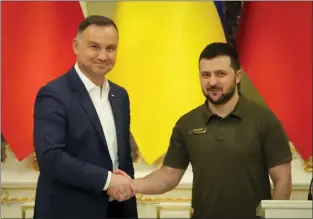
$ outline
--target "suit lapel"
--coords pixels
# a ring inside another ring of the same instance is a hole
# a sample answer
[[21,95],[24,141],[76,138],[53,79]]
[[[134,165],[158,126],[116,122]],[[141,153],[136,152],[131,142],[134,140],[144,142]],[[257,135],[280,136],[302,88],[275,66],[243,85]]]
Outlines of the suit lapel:
[[95,108],[91,99],[83,83],[80,79],[74,68],[72,68],[67,75],[69,80],[68,81],[70,86],[74,92],[75,95],[81,105],[86,113],[89,117],[93,125],[93,126],[102,142],[106,147],[108,153],[108,150],[106,141],[100,121]]
[[121,110],[122,104],[122,100],[120,96],[118,95],[117,94],[115,87],[109,81],[110,85],[109,100],[111,105],[113,116],[114,117],[116,133],[118,150],[118,156],[120,160],[122,160],[123,154],[122,143],[123,137],[123,133],[122,115],[123,117]]
[[82,93],[76,93],[77,95],[77,97],[80,103],[89,117],[94,127],[100,138],[104,144],[105,145],[107,145],[106,141],[100,121],[98,115],[90,97],[88,93],[86,91],[86,94]]

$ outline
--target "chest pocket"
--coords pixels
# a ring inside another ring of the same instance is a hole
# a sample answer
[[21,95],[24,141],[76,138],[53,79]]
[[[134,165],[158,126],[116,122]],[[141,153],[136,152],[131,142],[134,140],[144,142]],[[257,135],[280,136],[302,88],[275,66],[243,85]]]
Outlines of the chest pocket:
[[216,143],[214,130],[210,129],[211,128],[206,127],[206,130],[202,132],[200,131],[192,132],[193,129],[189,130],[185,138],[186,146],[191,161],[197,160],[198,161],[209,159],[210,159],[211,156],[216,156],[216,152],[220,151],[220,147]]
[[261,135],[253,124],[245,123],[243,122],[231,128],[230,135],[228,140],[232,141],[234,143],[230,144],[230,149],[231,149],[233,153],[235,153],[239,155],[254,155],[258,156],[262,154],[262,142]]

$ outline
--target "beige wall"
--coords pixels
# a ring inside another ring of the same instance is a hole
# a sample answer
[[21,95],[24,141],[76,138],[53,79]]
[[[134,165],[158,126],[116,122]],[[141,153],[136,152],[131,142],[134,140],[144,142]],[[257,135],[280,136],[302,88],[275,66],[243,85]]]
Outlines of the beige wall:
[[88,2],[86,3],[87,7],[87,14],[90,15],[101,15],[109,17],[109,18],[113,19],[116,3],[115,1],[103,1],[97,2],[98,1],[94,2]]

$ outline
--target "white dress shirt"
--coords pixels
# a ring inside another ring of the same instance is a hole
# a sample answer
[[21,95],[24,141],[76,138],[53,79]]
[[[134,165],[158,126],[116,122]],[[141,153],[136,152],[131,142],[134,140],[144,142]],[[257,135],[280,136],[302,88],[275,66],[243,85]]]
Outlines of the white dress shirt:
[[[116,130],[115,123],[110,102],[108,97],[110,88],[109,85],[108,80],[104,81],[102,88],[96,85],[85,75],[81,72],[76,62],[74,67],[79,76],[86,88],[86,89],[90,96],[95,108],[101,124],[105,137],[109,152],[112,161],[113,171],[117,169],[119,164],[118,159],[117,150],[118,152],[117,143]],[[111,179],[111,173],[109,170],[106,184],[105,182],[104,190],[107,190]]]

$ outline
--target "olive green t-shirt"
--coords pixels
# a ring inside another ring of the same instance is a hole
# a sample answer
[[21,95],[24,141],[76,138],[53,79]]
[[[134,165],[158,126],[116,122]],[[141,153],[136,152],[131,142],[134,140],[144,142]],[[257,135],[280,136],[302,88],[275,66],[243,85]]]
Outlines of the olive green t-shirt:
[[208,218],[208,219],[236,217],[241,218],[254,218],[256,214],[256,209],[261,200],[267,200],[271,199],[271,191],[268,170],[274,166],[289,162],[293,159],[288,140],[279,121],[270,110],[241,96],[233,112],[225,118],[220,117],[211,113],[208,108],[206,103],[199,107],[191,111],[180,118],[173,129],[169,148],[164,161],[164,165],[174,168],[182,169],[186,169],[190,162],[192,166],[193,174],[192,205],[194,212],[194,218]]

